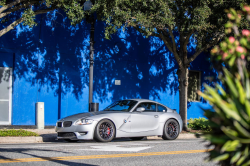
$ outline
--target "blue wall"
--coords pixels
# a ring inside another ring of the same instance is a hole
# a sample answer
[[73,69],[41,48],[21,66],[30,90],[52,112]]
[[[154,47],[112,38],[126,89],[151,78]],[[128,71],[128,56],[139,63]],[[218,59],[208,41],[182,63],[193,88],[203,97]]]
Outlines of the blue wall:
[[[88,79],[89,39],[90,25],[84,22],[75,27],[71,26],[69,22],[58,17],[56,22],[48,20],[44,15],[37,17],[38,26],[31,29],[20,24],[16,29],[9,32],[0,38],[0,67],[14,67],[12,122],[13,125],[35,125],[35,102],[45,102],[45,125],[54,125],[58,118],[62,118],[66,116],[82,112],[87,112],[88,108]],[[104,31],[102,22],[97,22],[95,26],[95,52],[94,75],[94,102],[99,102],[101,110],[116,100],[128,98],[142,98],[155,100],[179,111],[179,104],[178,81],[176,73],[177,69],[177,64],[173,56],[166,48],[163,42],[158,39],[153,37],[145,38],[133,29],[128,29],[127,34],[120,31],[109,40],[104,39]],[[216,72],[210,69],[209,57],[209,53],[203,53],[191,64],[190,69],[201,71],[202,83],[207,82],[205,76],[216,76]],[[200,106],[209,106],[202,99],[202,102],[194,102],[188,103],[188,119],[193,118],[204,117]],[[195,46],[191,44],[188,46],[190,55],[194,52]],[[121,80],[121,85],[115,85],[115,80]]]

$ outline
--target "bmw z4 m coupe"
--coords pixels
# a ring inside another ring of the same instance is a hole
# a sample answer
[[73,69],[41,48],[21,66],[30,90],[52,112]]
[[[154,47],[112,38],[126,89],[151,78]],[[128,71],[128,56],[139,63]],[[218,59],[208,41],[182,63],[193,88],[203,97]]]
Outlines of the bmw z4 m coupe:
[[81,113],[66,117],[57,121],[56,126],[57,138],[65,140],[69,142],[75,142],[79,140],[95,140],[101,142],[108,142],[115,138],[128,137],[133,140],[138,140],[142,139],[146,136],[161,136],[165,140],[173,140],[177,138],[182,129],[183,123],[181,118],[179,114],[174,110],[167,107],[162,104],[150,100],[140,99],[128,99],[115,102],[103,110],[98,112]]

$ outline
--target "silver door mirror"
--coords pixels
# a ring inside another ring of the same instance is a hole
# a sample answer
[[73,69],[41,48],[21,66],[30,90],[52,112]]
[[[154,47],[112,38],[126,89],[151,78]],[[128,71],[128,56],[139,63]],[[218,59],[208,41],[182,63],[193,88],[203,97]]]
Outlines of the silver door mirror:
[[140,107],[135,110],[138,112],[142,112],[146,109],[144,107]]

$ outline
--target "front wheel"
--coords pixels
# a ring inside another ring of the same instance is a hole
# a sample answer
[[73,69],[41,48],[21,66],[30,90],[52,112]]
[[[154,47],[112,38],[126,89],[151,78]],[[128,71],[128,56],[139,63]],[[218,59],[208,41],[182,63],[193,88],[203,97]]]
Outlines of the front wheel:
[[179,134],[179,125],[177,121],[173,119],[169,119],[165,124],[162,138],[165,140],[173,140],[177,138]]
[[115,134],[115,127],[114,125],[110,120],[104,119],[105,120],[101,120],[97,125],[95,129],[94,135],[94,139],[99,142],[109,142],[114,138]]

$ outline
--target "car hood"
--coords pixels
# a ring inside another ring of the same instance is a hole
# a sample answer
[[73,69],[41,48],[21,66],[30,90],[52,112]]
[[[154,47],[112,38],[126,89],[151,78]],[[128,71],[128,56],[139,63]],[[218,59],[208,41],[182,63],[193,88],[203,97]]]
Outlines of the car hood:
[[98,111],[100,112],[95,112],[81,113],[73,115],[60,119],[59,121],[75,121],[79,119],[91,117],[97,115],[105,114],[116,113],[123,113],[125,112],[115,111]]

